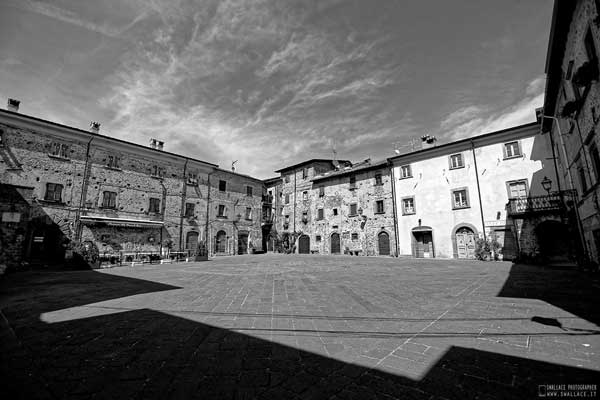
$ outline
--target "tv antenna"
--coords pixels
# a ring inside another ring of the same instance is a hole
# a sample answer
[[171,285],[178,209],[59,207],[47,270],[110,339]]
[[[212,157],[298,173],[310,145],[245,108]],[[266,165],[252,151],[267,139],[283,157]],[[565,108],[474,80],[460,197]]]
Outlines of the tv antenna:
[[235,164],[239,161],[237,160],[236,160],[232,162],[231,166],[231,170],[234,171],[235,171]]

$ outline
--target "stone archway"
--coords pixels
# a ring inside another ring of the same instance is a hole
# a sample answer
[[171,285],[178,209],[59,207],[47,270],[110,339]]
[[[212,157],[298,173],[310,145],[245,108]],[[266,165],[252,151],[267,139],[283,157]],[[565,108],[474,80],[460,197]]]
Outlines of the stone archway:
[[225,253],[227,249],[227,236],[225,231],[221,230],[219,231],[218,231],[215,237],[215,253]]

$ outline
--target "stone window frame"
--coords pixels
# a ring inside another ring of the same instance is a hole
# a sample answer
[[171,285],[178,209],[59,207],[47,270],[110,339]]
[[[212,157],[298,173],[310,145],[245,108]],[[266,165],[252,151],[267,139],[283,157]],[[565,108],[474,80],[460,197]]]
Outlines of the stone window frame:
[[116,170],[120,171],[123,169],[119,166],[121,166],[121,162],[122,160],[121,156],[115,153],[112,153],[107,155],[106,169],[107,168],[112,170]]
[[315,237],[315,241],[317,242],[321,242],[322,240],[322,236],[320,235],[316,235]]
[[385,212],[385,206],[383,198],[378,200],[375,200],[374,207],[375,207],[374,212],[376,214],[384,214]]
[[250,207],[246,207],[245,214],[245,219],[249,221],[253,220],[252,219],[252,208]]
[[103,191],[103,195],[102,199],[101,208],[108,209],[116,209],[117,207],[117,192],[109,191]]
[[62,203],[62,193],[64,186],[61,184],[48,182],[46,185],[46,189],[44,197],[44,201],[58,203]]
[[160,212],[160,200],[159,198],[151,197],[149,198],[148,213],[155,214],[159,214]]
[[356,232],[352,233],[351,234],[351,240],[353,241],[357,241],[359,240],[359,236],[358,233],[354,233]]
[[246,188],[246,196],[248,197],[252,197],[253,195],[253,187],[249,185],[247,185]]
[[375,176],[375,186],[381,186],[383,185],[382,174],[383,173],[376,173]]
[[164,168],[157,164],[154,164],[152,167],[150,174],[152,178],[161,179],[163,179],[165,174],[165,172]]
[[402,165],[399,167],[400,173],[400,178],[398,179],[408,179],[413,177],[412,173],[412,169],[411,164],[404,164],[406,165]]
[[285,194],[284,200],[284,204],[290,204],[290,194],[288,193],[289,194]]
[[324,185],[320,185],[322,186],[319,186],[319,197],[324,197],[325,193],[325,189]]
[[[449,169],[451,170],[464,168],[465,166],[464,160],[463,153],[457,153],[449,155],[448,159],[449,165]],[[458,160],[458,162],[454,164],[453,160]]]
[[48,153],[49,157],[61,160],[70,160],[69,154],[70,152],[70,145],[63,143],[59,141],[55,141],[50,144],[50,150]]
[[226,206],[222,204],[218,204],[217,214],[217,218],[227,218],[226,213]]
[[184,217],[185,217],[189,218],[194,216],[195,214],[195,204],[193,203],[186,202],[185,205]]
[[220,192],[226,192],[227,190],[227,181],[225,180],[219,180],[218,188]]
[[318,210],[317,208],[317,220],[323,220],[324,218],[324,210],[323,208],[319,208]]
[[[508,159],[521,158],[523,157],[523,153],[520,140],[517,140],[513,141],[507,142],[503,144],[503,157],[506,161]],[[516,154],[515,152],[515,148],[517,152]],[[510,151],[508,150],[511,149]]]
[[[471,203],[470,200],[468,187],[459,187],[461,188],[456,188],[451,190],[451,201],[452,209],[454,210],[467,209],[471,207]],[[456,194],[460,193],[464,191],[464,196],[465,204],[458,204],[456,201]]]
[[303,191],[302,196],[303,201],[308,201],[308,191]]
[[349,217],[353,217],[358,215],[358,204],[356,203],[350,203],[349,206],[348,215]]
[[522,179],[518,179],[514,180],[506,181],[506,186],[508,199],[514,199],[519,197],[515,197],[511,196],[511,191],[510,189],[511,185],[517,184],[520,183],[524,183],[525,185],[525,189],[526,193],[525,197],[529,197],[529,185],[527,177]]
[[[415,196],[407,196],[401,198],[401,201],[402,215],[412,215],[416,214],[416,207]],[[409,210],[406,206],[406,202],[407,200],[411,200],[412,204],[412,208]]]
[[188,172],[186,180],[186,184],[190,186],[197,186],[199,185],[198,180],[198,173],[194,172]]
[[333,208],[332,211],[333,215],[336,216],[338,215],[338,210],[337,208]]

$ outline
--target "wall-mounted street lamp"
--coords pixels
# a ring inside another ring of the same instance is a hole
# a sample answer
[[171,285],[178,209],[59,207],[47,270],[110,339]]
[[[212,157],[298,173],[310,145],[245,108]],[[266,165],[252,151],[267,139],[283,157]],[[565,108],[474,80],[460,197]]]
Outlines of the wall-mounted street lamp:
[[541,182],[543,189],[547,191],[548,195],[550,194],[550,191],[552,187],[552,180],[550,179],[546,176],[545,175],[543,179]]

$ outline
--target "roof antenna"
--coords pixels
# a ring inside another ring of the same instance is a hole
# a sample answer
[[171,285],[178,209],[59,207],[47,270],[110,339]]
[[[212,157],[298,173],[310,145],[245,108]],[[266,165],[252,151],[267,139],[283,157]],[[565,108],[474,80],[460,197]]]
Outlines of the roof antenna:
[[239,161],[237,160],[236,160],[232,162],[231,166],[231,170],[235,172],[235,164]]
[[337,153],[336,148],[335,137],[332,141],[332,146],[333,160],[337,160]]

